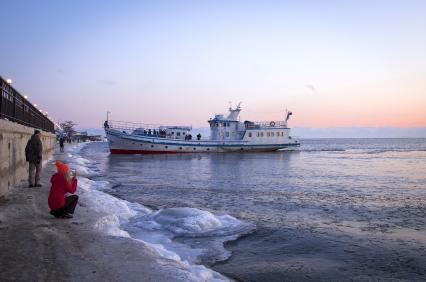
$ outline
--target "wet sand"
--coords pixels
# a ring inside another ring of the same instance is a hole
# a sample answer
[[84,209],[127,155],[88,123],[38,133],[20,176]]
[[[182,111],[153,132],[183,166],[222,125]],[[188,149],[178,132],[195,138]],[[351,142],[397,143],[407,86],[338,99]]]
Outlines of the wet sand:
[[47,203],[50,180],[53,170],[53,165],[47,164],[43,169],[42,180],[43,188],[28,188],[26,183],[22,183],[16,187],[8,194],[0,199],[0,280],[5,281],[171,281],[200,281],[189,269],[175,261],[161,256],[158,252],[141,242],[129,238],[108,236],[94,229],[95,222],[103,215],[92,211],[83,197],[80,200],[73,219],[57,219],[50,215]]

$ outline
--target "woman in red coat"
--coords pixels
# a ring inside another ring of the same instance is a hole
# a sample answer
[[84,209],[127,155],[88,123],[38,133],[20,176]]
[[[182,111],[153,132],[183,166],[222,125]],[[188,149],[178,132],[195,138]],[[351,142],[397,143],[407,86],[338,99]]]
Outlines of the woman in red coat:
[[51,214],[58,218],[72,218],[76,205],[78,201],[78,196],[76,195],[64,196],[68,193],[75,193],[77,186],[77,180],[75,175],[71,180],[68,176],[69,170],[69,166],[57,160],[56,165],[57,169],[57,173],[52,176],[51,181],[52,184],[48,200],[48,203],[51,210]]

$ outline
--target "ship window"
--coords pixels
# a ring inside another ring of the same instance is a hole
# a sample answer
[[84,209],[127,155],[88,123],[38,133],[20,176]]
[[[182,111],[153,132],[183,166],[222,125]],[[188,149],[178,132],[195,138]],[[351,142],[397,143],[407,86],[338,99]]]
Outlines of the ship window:
[[226,132],[225,136],[226,134],[226,137],[229,137],[229,132]]
[[267,137],[270,137],[270,132],[267,132]]
[[264,132],[260,132],[260,136],[263,137],[264,136]]
[[196,150],[196,148],[193,148],[193,150]]
[[155,145],[151,145],[151,148],[155,147],[153,146]]
[[248,137],[252,137],[252,133],[250,132],[248,135]]
[[179,147],[180,150],[182,150],[182,147]]
[[276,136],[280,136],[280,132],[276,132]]
[[284,132],[281,132],[281,136],[284,136]]
[[182,132],[182,135],[185,135],[185,132]]
[[177,136],[180,136],[180,132],[177,132]]
[[169,146],[165,146],[166,150],[168,147]]
[[171,132],[172,135],[174,135],[174,132]]
[[271,132],[271,136],[274,137],[274,132]]
[[210,148],[207,148],[207,151],[210,151]]

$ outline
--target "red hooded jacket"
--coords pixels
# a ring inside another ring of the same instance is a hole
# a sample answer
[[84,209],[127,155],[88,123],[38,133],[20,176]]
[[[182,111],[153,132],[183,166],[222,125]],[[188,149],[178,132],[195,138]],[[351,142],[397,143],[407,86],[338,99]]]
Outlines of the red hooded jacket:
[[57,173],[52,176],[51,181],[52,185],[50,191],[48,199],[48,203],[51,210],[61,209],[65,204],[65,195],[68,191],[68,193],[75,193],[77,186],[77,179],[74,179],[71,184],[66,178],[64,174]]

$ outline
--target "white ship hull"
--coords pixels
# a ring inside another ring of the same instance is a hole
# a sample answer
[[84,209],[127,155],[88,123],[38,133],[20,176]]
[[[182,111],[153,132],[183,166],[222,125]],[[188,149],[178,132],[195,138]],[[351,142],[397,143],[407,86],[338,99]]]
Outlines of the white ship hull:
[[233,152],[275,151],[285,149],[290,149],[300,145],[300,143],[290,137],[275,139],[271,138],[270,142],[259,142],[247,140],[239,140],[235,141],[225,140],[220,141],[212,140],[189,140],[162,138],[154,136],[140,136],[126,133],[118,130],[106,128],[105,130],[109,145],[111,154],[156,154],[191,153],[203,153],[216,152],[214,153]]

